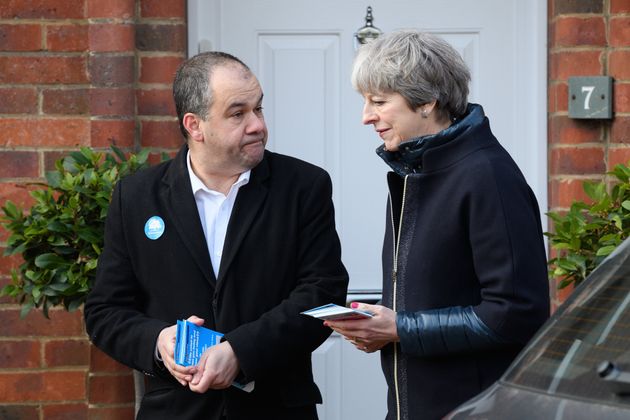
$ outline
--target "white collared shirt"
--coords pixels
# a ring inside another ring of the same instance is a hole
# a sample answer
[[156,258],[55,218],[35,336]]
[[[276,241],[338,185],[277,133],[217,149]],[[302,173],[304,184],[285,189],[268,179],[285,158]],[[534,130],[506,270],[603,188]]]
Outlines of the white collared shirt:
[[229,221],[239,189],[248,183],[250,178],[251,170],[248,170],[240,175],[236,182],[232,185],[227,195],[207,188],[192,170],[189,150],[187,158],[187,166],[190,178],[192,188],[204,233],[215,276],[217,279],[219,271],[225,238]]

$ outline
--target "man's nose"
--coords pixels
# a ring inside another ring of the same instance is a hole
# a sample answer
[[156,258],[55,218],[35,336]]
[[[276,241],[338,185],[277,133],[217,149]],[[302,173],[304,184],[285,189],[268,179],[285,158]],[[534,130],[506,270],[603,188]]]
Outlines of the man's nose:
[[262,115],[258,115],[254,113],[252,113],[248,122],[247,127],[246,129],[248,133],[256,133],[264,130],[265,126],[265,123],[264,118]]

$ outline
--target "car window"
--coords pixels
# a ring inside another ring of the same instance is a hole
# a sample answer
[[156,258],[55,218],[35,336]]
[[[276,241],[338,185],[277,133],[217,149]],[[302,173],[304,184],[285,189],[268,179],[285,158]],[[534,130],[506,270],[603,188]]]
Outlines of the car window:
[[593,400],[630,404],[630,397],[619,397],[614,391],[623,388],[630,392],[630,385],[621,385],[602,379],[598,373],[598,367],[602,368],[601,363],[607,361],[614,363],[622,372],[630,372],[630,242],[625,241],[578,287],[531,342],[504,376],[503,381],[549,393]]

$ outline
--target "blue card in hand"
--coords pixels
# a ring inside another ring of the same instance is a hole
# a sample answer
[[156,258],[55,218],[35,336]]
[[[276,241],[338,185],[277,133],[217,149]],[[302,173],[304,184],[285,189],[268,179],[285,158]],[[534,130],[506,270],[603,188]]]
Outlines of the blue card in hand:
[[[177,323],[175,352],[174,357],[177,364],[184,366],[192,366],[197,365],[202,354],[210,347],[220,343],[223,334],[202,326],[198,326],[193,323],[186,320],[178,320]],[[254,381],[244,384],[234,381],[232,385],[244,391],[250,392],[254,389],[255,383]]]

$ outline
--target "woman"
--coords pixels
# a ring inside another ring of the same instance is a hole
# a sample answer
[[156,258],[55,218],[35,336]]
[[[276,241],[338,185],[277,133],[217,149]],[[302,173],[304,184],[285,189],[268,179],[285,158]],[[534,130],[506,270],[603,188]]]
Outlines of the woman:
[[355,60],[352,77],[353,86],[364,96],[363,124],[372,124],[384,143],[376,152],[394,170],[387,175],[389,190],[386,230],[383,251],[383,305],[353,304],[355,308],[372,312],[374,317],[367,320],[325,322],[364,352],[381,351],[382,366],[388,385],[388,419],[433,419],[441,417],[497,380],[523,346],[548,317],[549,303],[546,264],[538,206],[534,195],[516,164],[493,135],[481,106],[467,103],[470,74],[461,57],[449,44],[436,36],[415,31],[401,31],[383,36],[362,48]]

